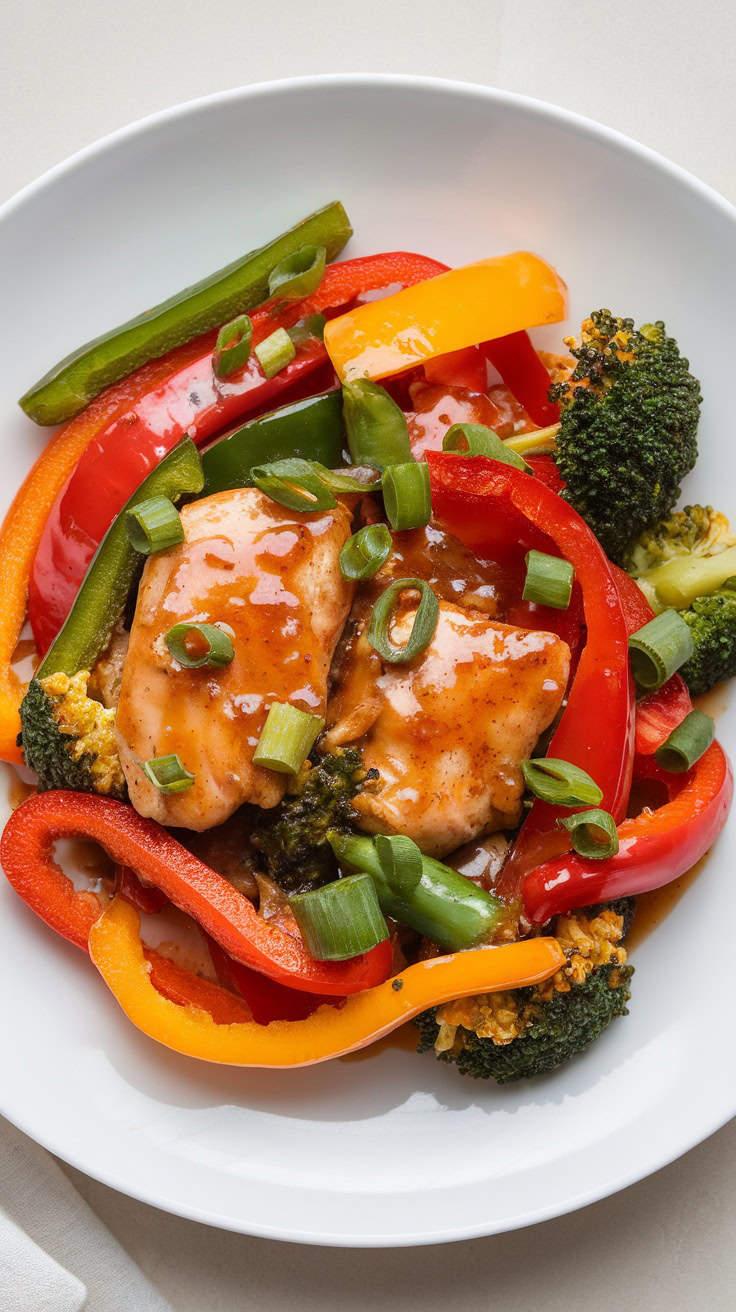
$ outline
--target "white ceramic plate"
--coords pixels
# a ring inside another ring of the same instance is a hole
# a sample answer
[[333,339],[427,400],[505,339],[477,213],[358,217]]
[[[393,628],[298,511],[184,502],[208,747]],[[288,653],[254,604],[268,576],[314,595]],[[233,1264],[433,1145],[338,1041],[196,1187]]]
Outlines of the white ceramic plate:
[[[395,1049],[288,1074],[220,1069],[180,1058],[143,1037],[126,1021],[83,956],[47,931],[0,880],[0,1011],[5,1059],[0,1080],[0,1110],[34,1138],[92,1176],[149,1203],[217,1226],[285,1239],[340,1245],[410,1245],[502,1231],[581,1207],[652,1172],[704,1138],[736,1113],[736,1048],[732,1042],[732,965],[718,932],[732,895],[736,817],[732,818],[703,874],[659,930],[636,951],[633,1011],[583,1057],[548,1080],[500,1090],[460,1078],[432,1058]],[[705,392],[701,460],[685,491],[736,513],[736,444],[733,439],[732,311],[736,260],[736,213],[714,193],[662,159],[605,129],[541,104],[471,86],[400,78],[315,78],[228,93],[158,115],[83,152],[26,190],[0,215],[2,501],[6,503],[44,440],[14,402],[39,373],[74,346],[214,269],[337,195],[344,200],[357,230],[350,254],[405,247],[458,263],[522,246],[535,250],[556,264],[570,285],[573,321],[597,305],[646,319],[663,317],[687,349]],[[736,748],[736,713],[725,710],[718,732]]]

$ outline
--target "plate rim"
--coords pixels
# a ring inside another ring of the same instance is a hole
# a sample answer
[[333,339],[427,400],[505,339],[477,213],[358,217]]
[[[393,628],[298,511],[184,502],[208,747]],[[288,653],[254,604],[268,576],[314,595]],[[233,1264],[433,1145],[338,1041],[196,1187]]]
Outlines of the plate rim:
[[[579,135],[611,145],[678,182],[727,219],[736,224],[736,206],[687,169],[626,134],[576,112],[527,95],[473,82],[410,74],[361,72],[306,75],[256,82],[184,101],[138,118],[93,141],[43,172],[0,205],[0,224],[54,182],[118,145],[170,123],[220,106],[259,98],[265,94],[285,95],[306,90],[385,88],[425,91],[510,107],[537,119],[557,121]],[[51,1135],[30,1128],[22,1115],[7,1112],[0,1088],[0,1113],[14,1126],[72,1168],[129,1197],[172,1214],[225,1230],[278,1241],[329,1247],[366,1248],[419,1247],[505,1233],[565,1215],[613,1195],[663,1169],[711,1136],[736,1116],[736,1090],[729,1110],[716,1112],[674,1148],[665,1147],[616,1178],[583,1191],[562,1205],[553,1202],[524,1212],[514,1218],[413,1233],[375,1235],[311,1232],[243,1221],[189,1204],[123,1179],[115,1172],[86,1161],[71,1149],[59,1150]]]

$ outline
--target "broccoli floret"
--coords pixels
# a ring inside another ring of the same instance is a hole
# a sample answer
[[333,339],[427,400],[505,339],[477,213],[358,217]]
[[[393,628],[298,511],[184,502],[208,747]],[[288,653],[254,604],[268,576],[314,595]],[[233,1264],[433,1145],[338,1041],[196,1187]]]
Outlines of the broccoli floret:
[[568,959],[564,967],[551,979],[538,986],[462,999],[421,1014],[416,1020],[421,1036],[418,1052],[434,1048],[439,1059],[454,1064],[461,1073],[478,1078],[494,1078],[499,1084],[546,1074],[586,1049],[618,1015],[626,1015],[632,967],[626,964],[626,953],[621,943],[633,913],[627,901],[558,917],[552,931],[561,943]]
[[125,797],[126,787],[114,734],[115,712],[104,707],[87,695],[89,671],[81,671],[71,677],[59,672],[41,680],[32,679],[21,705],[22,743],[26,763],[38,774],[40,791],[58,788],[97,793],[121,799]]
[[703,506],[695,504],[674,512],[655,526],[644,531],[632,547],[625,561],[625,568],[634,578],[640,578],[679,556],[712,557],[736,545],[736,537],[731,531],[727,517],[710,506]]
[[252,836],[253,845],[265,856],[269,875],[288,893],[306,891],[338,877],[337,863],[326,835],[329,830],[344,832],[352,829],[356,818],[351,803],[358,790],[377,772],[363,770],[360,750],[346,747],[331,754],[317,753],[315,760],[298,778],[295,792],[287,796],[273,811],[261,812]]
[[680,672],[693,695],[707,692],[718,682],[736,676],[736,577],[730,579],[712,595],[697,598],[690,609],[680,612],[690,627],[694,645],[694,654],[681,668]]
[[592,527],[610,558],[621,563],[632,541],[645,528],[669,514],[678,499],[681,479],[693,468],[697,454],[696,435],[701,400],[700,385],[661,321],[635,330],[633,319],[619,319],[602,309],[583,322],[580,345],[571,338],[565,341],[577,362],[570,378],[551,387],[549,397],[562,403],[561,425],[557,440],[556,460],[566,487],[562,494]]

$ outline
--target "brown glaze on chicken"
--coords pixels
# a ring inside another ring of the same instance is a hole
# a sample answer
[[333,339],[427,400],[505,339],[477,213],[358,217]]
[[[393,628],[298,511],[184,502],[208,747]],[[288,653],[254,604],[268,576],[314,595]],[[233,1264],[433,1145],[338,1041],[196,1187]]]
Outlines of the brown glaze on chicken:
[[[553,634],[514,628],[442,600],[435,635],[426,650],[409,665],[384,664],[366,641],[363,620],[356,624],[350,651],[342,660],[339,681],[327,711],[331,745],[361,741],[364,767],[379,770],[378,785],[359,794],[354,803],[361,827],[371,832],[408,834],[427,855],[443,856],[480,834],[514,826],[519,820],[523,784],[520,765],[559,710],[568,679],[570,655],[567,645]],[[392,628],[393,643],[402,644],[408,639],[416,612],[415,605],[398,613]]]
[[[307,515],[285,509],[253,488],[215,494],[185,507],[181,516],[186,542],[146,561],[124,670],[116,726],[121,759],[133,805],[141,813],[169,825],[202,830],[221,823],[246,801],[268,808],[277,805],[285,791],[287,777],[251,763],[271,703],[288,702],[311,713],[324,715],[329,665],[349,609],[353,589],[339,574],[339,551],[350,534],[351,513],[344,507]],[[165,635],[174,624],[185,620],[221,624],[232,636],[235,658],[223,668],[182,669],[166,648]],[[140,762],[174,753],[195,776],[195,784],[184,792],[166,796],[145,777]]]

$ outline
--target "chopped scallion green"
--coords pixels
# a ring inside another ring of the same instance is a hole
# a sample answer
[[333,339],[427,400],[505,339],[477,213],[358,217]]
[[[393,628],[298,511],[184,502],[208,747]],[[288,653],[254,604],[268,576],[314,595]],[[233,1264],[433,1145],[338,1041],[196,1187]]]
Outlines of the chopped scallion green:
[[388,527],[382,523],[367,525],[349,538],[342,547],[339,560],[341,573],[346,580],[361,581],[371,578],[386,561],[392,549],[392,538]]
[[326,251],[324,246],[305,245],[285,258],[274,267],[269,276],[269,297],[276,297],[280,301],[297,301],[313,294],[321,282],[324,275],[326,263]]
[[172,627],[165,635],[166,644],[173,658],[184,668],[222,667],[232,662],[234,655],[234,650],[230,635],[217,625],[195,622],[182,622]]
[[390,465],[412,461],[412,455],[406,416],[386,390],[377,383],[365,378],[342,384],[343,410],[349,450],[353,463],[383,470]]
[[224,378],[243,366],[250,356],[252,333],[252,322],[248,315],[241,315],[222,327],[218,334],[213,355],[213,369],[218,378]]
[[550,607],[563,610],[568,608],[570,603],[574,576],[574,566],[564,559],[534,550],[527,552],[526,563],[527,570],[523,592],[523,600]]
[[595,806],[602,800],[602,791],[592,778],[584,770],[569,762],[555,758],[544,758],[527,759],[522,764],[522,772],[526,786],[534,795],[543,801],[556,806],[572,807],[584,805]]
[[514,467],[528,473],[532,473],[531,468],[523,458],[507,446],[495,432],[484,425],[458,423],[451,426],[445,434],[443,441],[443,451],[461,455],[483,456]]
[[281,773],[297,774],[302,766],[324,726],[324,719],[291,705],[276,702],[271,705],[253,757],[253,763]]
[[386,514],[394,531],[403,531],[422,527],[429,522],[431,515],[431,499],[429,469],[427,463],[413,461],[390,465],[383,473],[382,484]]
[[[382,593],[375,605],[367,634],[368,640],[385,661],[392,664],[407,663],[422,652],[430,644],[436,628],[439,614],[439,602],[431,587],[424,581],[417,578],[403,578],[395,581]],[[394,644],[390,635],[394,608],[401,593],[407,590],[418,590],[421,595],[410,635],[405,645],[399,647]]]
[[137,552],[143,555],[151,555],[165,550],[184,541],[185,536],[179,512],[168,497],[157,496],[141,502],[127,513],[126,528],[129,542]]
[[715,728],[713,719],[700,710],[692,710],[670,734],[664,743],[655,753],[656,760],[664,770],[673,773],[683,773],[691,768],[701,757],[713,741],[715,734]]
[[273,378],[293,360],[296,354],[296,347],[284,328],[279,328],[253,348],[254,352],[267,379]]
[[171,754],[163,757],[152,758],[141,764],[144,772],[149,781],[162,793],[170,795],[185,791],[192,787],[195,781],[195,775],[187,770],[177,754]]
[[619,849],[619,843],[616,826],[613,816],[605,810],[594,808],[558,820],[558,824],[569,831],[572,846],[577,853],[587,859],[606,859],[615,855]]
[[316,960],[345,960],[369,951],[388,938],[388,929],[380,908],[374,883],[369,873],[360,873],[339,879],[320,888],[290,897],[289,903],[308,950]]
[[629,637],[629,649],[632,672],[639,687],[648,692],[660,688],[693,655],[693,639],[690,627],[676,610],[669,609],[662,612]]

